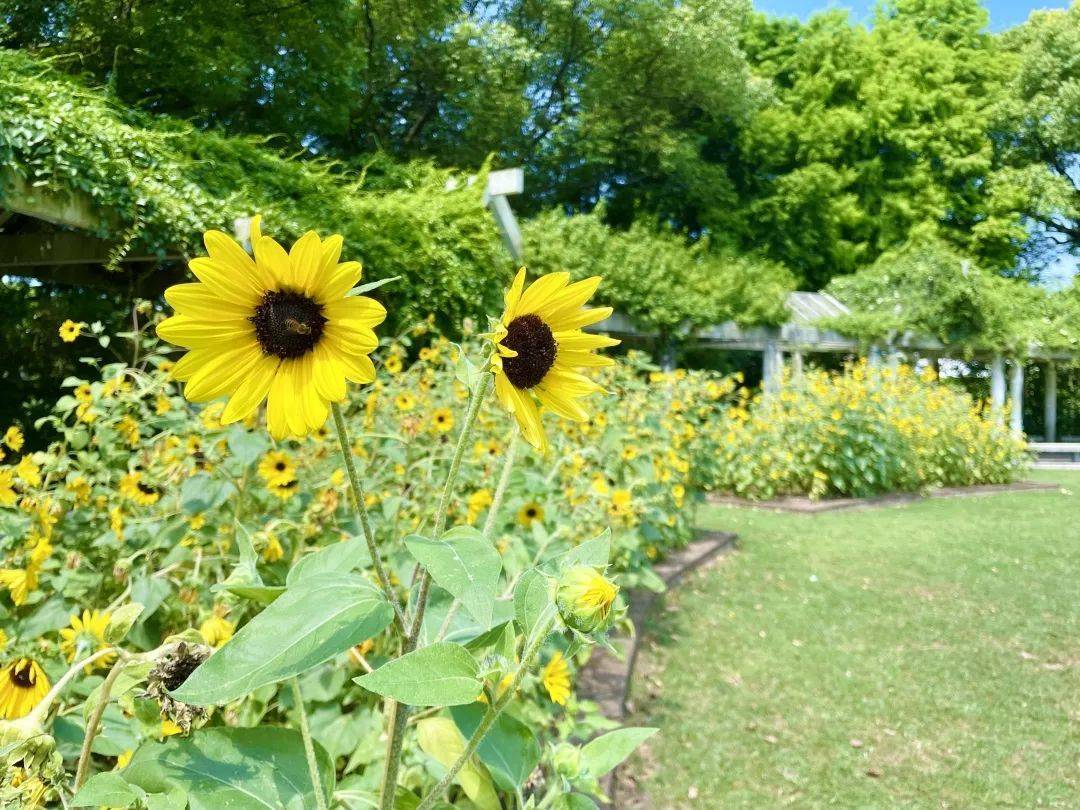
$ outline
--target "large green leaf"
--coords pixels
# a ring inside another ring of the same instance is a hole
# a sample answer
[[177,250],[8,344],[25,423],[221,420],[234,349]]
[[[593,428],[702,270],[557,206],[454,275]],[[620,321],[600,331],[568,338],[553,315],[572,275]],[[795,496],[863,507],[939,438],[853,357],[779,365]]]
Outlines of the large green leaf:
[[443,706],[473,703],[482,690],[482,683],[478,676],[478,665],[472,655],[461,645],[448,642],[440,642],[419,649],[388,662],[375,671],[354,679],[357,684],[377,694],[414,706]]
[[318,574],[296,583],[247,624],[219,650],[193,672],[186,682],[173,693],[178,700],[197,705],[223,704],[244,696],[257,688],[301,673],[381,632],[392,621],[393,611],[377,588],[357,574]]
[[358,566],[371,564],[371,558],[364,539],[360,536],[347,540],[330,544],[302,557],[288,573],[286,579],[286,584],[290,586],[302,580],[319,574],[332,573],[344,573],[352,570]]
[[592,776],[599,778],[613,769],[629,756],[639,745],[656,733],[656,728],[635,727],[618,729],[602,735],[587,743],[581,750],[581,764]]
[[556,555],[545,561],[542,567],[545,572],[555,575],[567,569],[579,566],[604,567],[610,562],[611,534],[610,529],[605,529],[601,534],[594,538],[582,542],[566,551]]
[[[216,728],[199,730],[188,737],[173,737],[163,743],[148,743],[141,746],[122,773],[126,781],[150,793],[162,793],[179,787],[187,794],[190,810],[260,810],[264,808],[304,810],[316,806],[315,790],[310,777],[301,736],[294,730],[271,727],[250,728]],[[316,757],[321,779],[320,791],[329,799],[334,787],[335,775],[333,764],[327,752],[316,744]]]
[[417,535],[411,535],[405,539],[405,545],[416,560],[426,568],[436,583],[462,602],[465,608],[477,621],[486,626],[490,623],[494,601],[497,595],[502,564],[501,556],[479,531],[469,526],[460,526],[449,530],[436,541]]
[[552,604],[551,581],[543,574],[534,568],[524,571],[515,586],[514,595],[515,619],[526,638],[530,636],[535,626],[542,620]]
[[[490,771],[498,787],[503,790],[514,791],[524,783],[540,761],[541,749],[535,735],[527,725],[505,713],[500,714],[478,747],[477,754]],[[487,705],[478,703],[465,706],[458,706],[451,709],[451,716],[464,737],[468,739],[473,735],[487,710]]]

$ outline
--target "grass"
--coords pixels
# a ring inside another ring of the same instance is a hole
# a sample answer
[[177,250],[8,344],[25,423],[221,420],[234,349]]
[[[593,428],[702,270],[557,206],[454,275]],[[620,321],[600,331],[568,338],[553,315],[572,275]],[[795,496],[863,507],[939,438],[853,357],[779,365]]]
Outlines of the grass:
[[648,807],[995,807],[1078,806],[1080,789],[1080,494],[1079,473],[1054,471],[1031,476],[1059,482],[1070,491],[1021,493],[919,502],[908,506],[810,516],[721,507],[702,509],[703,526],[738,532],[742,550],[689,578],[649,619],[647,641],[633,689],[638,722],[662,729],[635,763]]

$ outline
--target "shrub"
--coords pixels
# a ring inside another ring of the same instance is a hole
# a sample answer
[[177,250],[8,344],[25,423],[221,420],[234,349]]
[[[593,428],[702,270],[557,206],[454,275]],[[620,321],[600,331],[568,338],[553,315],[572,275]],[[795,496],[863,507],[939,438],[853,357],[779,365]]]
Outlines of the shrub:
[[957,486],[1010,482],[1025,468],[1029,458],[1025,440],[985,413],[982,406],[954,387],[934,381],[932,370],[918,375],[908,367],[874,370],[862,362],[847,367],[843,373],[810,372],[800,381],[790,383],[775,395],[743,393],[743,401],[729,409],[725,422],[713,436],[719,450],[710,485],[719,490],[755,500],[787,495],[807,495],[811,497],[866,496],[896,491],[912,491],[934,486]]

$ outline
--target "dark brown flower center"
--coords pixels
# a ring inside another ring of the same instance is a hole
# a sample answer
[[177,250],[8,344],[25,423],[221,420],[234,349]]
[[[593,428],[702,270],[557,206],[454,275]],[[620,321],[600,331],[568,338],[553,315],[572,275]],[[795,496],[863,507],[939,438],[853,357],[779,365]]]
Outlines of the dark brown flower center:
[[528,389],[537,386],[555,363],[557,352],[557,344],[550,328],[537,314],[527,314],[514,319],[507,327],[507,335],[501,340],[502,345],[517,352],[517,356],[502,359],[503,370],[510,383],[520,389]]
[[12,681],[18,688],[28,689],[32,688],[36,682],[36,678],[31,662],[25,662],[20,669],[19,665],[12,669],[11,676]]
[[139,491],[145,495],[153,495],[158,494],[158,490],[154,487],[143,482],[139,482],[135,485]]
[[304,356],[316,346],[321,338],[327,321],[320,304],[302,293],[282,290],[278,291],[267,291],[249,319],[254,325],[257,339],[264,353],[286,359],[294,359]]

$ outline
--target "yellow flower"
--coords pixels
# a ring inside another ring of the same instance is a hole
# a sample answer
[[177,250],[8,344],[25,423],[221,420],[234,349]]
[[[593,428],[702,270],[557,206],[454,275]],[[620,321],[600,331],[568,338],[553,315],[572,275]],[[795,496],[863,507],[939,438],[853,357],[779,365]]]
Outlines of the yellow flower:
[[159,734],[163,738],[183,733],[183,729],[173,720],[167,718],[162,720]]
[[11,720],[26,716],[45,696],[51,688],[49,681],[43,669],[36,661],[26,658],[19,658],[10,663],[0,671],[0,719]]
[[271,563],[281,560],[284,556],[284,550],[276,535],[270,534],[266,544],[262,551],[261,555],[264,561]]
[[68,319],[61,324],[58,330],[59,336],[63,342],[68,343],[74,342],[79,336],[81,332],[81,324]]
[[76,400],[81,403],[89,403],[93,401],[93,391],[91,386],[87,383],[82,383],[75,388],[73,392]]
[[140,505],[149,506],[157,502],[161,494],[158,489],[144,482],[140,471],[133,471],[122,477],[119,486],[120,493]]
[[25,603],[30,592],[37,588],[38,581],[39,565],[35,565],[32,561],[23,569],[16,568],[0,569],[0,585],[8,589],[13,603],[17,607]]
[[231,638],[235,630],[235,625],[223,617],[215,613],[200,625],[199,632],[207,644],[216,648],[221,646]]
[[3,443],[13,450],[17,452],[21,449],[24,443],[24,436],[21,430],[16,426],[10,426],[6,431],[3,437]]
[[284,481],[276,484],[267,484],[267,487],[271,493],[283,501],[287,501],[297,493],[298,489],[298,482],[294,479],[288,481]]
[[117,770],[121,770],[129,764],[133,756],[133,751],[130,749],[126,749],[117,756],[116,767]]
[[168,397],[163,394],[158,394],[155,400],[155,411],[156,415],[163,415],[167,413],[172,409],[172,405]]
[[294,481],[296,477],[296,468],[288,454],[281,451],[272,451],[264,455],[258,466],[258,473],[270,487],[274,487]]
[[135,448],[139,443],[139,424],[130,416],[125,416],[117,423],[117,429],[129,447]]
[[632,505],[632,496],[630,490],[618,489],[611,492],[611,510],[613,514],[622,515],[630,512]]
[[66,487],[74,496],[77,502],[82,503],[88,503],[91,493],[91,485],[83,475],[77,475],[66,483]]
[[403,365],[401,357],[393,353],[392,355],[388,356],[384,362],[385,369],[392,375],[396,375],[402,371]]
[[452,412],[447,408],[439,408],[434,411],[432,415],[432,424],[437,431],[443,433],[449,432],[454,427],[454,418]]
[[[111,616],[109,612],[91,611],[84,609],[81,616],[72,614],[69,627],[60,630],[61,640],[60,649],[71,663],[78,658],[82,658],[96,650],[102,649],[108,646],[104,636]],[[97,667],[106,667],[116,654],[111,653],[98,659],[87,669],[88,673]]]
[[522,267],[505,297],[505,311],[493,336],[497,352],[492,360],[496,393],[504,408],[514,416],[526,440],[540,450],[547,444],[536,400],[544,407],[562,417],[579,422],[587,421],[589,416],[578,400],[603,389],[577,369],[612,365],[612,359],[594,354],[593,350],[619,344],[615,339],[583,332],[582,328],[603,320],[611,314],[611,307],[583,309],[602,279],[595,277],[571,284],[569,274],[564,272],[547,274],[524,289],[525,271]]
[[0,506],[7,507],[11,507],[15,505],[17,498],[14,486],[14,471],[10,468],[0,468]]
[[475,522],[481,513],[491,505],[493,498],[491,489],[483,488],[471,494],[468,499],[467,504],[468,509],[467,522],[471,524]]
[[385,308],[371,298],[346,294],[361,279],[359,262],[338,263],[343,239],[334,235],[324,241],[313,231],[306,232],[287,253],[274,239],[262,235],[258,216],[252,221],[251,236],[254,259],[222,231],[208,231],[204,238],[209,257],[192,259],[189,267],[200,281],[172,286],[164,296],[178,313],[158,325],[159,337],[189,349],[172,371],[174,377],[185,382],[185,397],[198,402],[230,396],[220,419],[223,425],[245,419],[266,399],[268,429],[273,437],[305,436],[325,424],[331,403],[345,400],[347,380],[363,384],[375,380],[375,369],[368,355],[378,346],[374,328],[385,319]]
[[22,457],[15,470],[17,477],[30,487],[35,487],[40,486],[42,480],[40,474],[40,469],[30,456],[28,455]]
[[542,507],[534,502],[530,502],[521,507],[517,515],[517,519],[519,524],[527,528],[531,526],[534,521],[543,521],[544,511]]
[[563,655],[560,651],[556,651],[552,657],[542,670],[541,681],[551,700],[556,704],[565,705],[571,693],[571,682],[569,668]]
[[408,411],[414,409],[416,402],[415,397],[408,393],[400,393],[395,398],[395,405],[399,411]]
[[624,461],[632,461],[636,459],[639,453],[639,449],[634,445],[626,445],[621,452],[621,456]]

